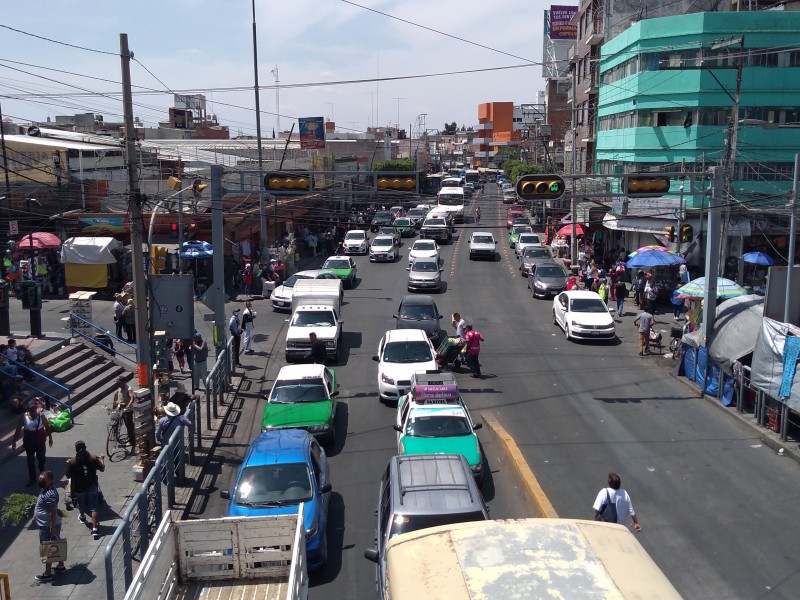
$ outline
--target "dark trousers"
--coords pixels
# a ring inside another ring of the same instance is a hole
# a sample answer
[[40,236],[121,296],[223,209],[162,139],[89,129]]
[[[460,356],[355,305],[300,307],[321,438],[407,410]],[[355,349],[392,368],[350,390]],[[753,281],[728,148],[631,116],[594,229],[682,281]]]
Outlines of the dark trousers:
[[135,324],[124,323],[127,340],[130,343],[136,342]]
[[44,441],[38,444],[28,444],[24,445],[26,456],[29,475],[29,481],[33,482],[37,480],[36,467],[36,462],[38,461],[39,472],[44,472],[46,460],[46,443]]
[[126,430],[129,443],[131,447],[135,449],[135,432],[133,414],[133,410],[127,410],[123,412],[122,417]]
[[118,318],[115,322],[116,333],[116,337],[120,339],[122,339],[123,330],[124,324],[121,318]]
[[471,354],[467,353],[467,363],[471,370],[472,370],[472,374],[478,377],[481,377],[481,373],[479,359],[479,354]]
[[231,334],[234,339],[234,349],[235,363],[237,364],[239,363],[240,349],[241,340],[242,334],[241,333],[237,334]]

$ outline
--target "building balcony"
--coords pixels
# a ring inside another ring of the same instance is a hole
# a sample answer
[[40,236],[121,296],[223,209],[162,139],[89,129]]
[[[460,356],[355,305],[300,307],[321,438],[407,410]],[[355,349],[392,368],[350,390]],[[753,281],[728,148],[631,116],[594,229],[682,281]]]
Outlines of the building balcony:
[[483,137],[473,137],[470,144],[477,145],[487,144],[491,142],[491,138]]
[[605,36],[603,24],[602,20],[593,21],[591,28],[585,32],[584,43],[589,46],[595,46],[600,45],[603,41]]
[[585,143],[590,142],[596,142],[596,132],[594,127],[585,125],[583,125],[578,127],[576,134],[576,137]]
[[478,131],[489,130],[493,129],[493,122],[489,121],[484,123],[479,123],[476,128]]
[[598,74],[595,70],[582,83],[584,93],[589,94],[597,94],[599,90],[599,79]]

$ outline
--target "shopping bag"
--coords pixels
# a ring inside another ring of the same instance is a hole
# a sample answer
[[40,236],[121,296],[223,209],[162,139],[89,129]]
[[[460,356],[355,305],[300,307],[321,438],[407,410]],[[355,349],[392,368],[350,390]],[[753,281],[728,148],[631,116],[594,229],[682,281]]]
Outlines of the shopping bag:
[[70,429],[72,425],[70,417],[70,411],[66,409],[60,412],[55,418],[50,420],[50,425],[52,430],[56,432],[62,432]]
[[40,555],[42,563],[55,563],[67,561],[67,539],[59,539],[57,540],[52,540],[40,543]]

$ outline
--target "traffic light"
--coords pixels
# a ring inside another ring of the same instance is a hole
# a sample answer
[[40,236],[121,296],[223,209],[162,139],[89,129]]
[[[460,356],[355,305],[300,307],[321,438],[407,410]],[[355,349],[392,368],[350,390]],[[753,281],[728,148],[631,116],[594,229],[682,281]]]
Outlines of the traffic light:
[[168,249],[162,246],[154,245],[151,248],[151,268],[153,274],[157,274],[162,270],[166,268]]
[[376,185],[379,190],[413,190],[416,186],[416,182],[413,177],[393,176],[378,176]]
[[540,201],[559,199],[564,193],[566,188],[564,180],[559,176],[551,174],[531,174],[522,176],[517,180],[516,191],[517,195],[523,200],[533,201],[542,200]]
[[676,231],[674,226],[666,226],[665,229],[667,239],[670,243],[675,242],[675,235]]
[[684,243],[693,241],[693,227],[687,224],[681,226],[680,233],[680,242]]
[[22,281],[22,289],[20,298],[22,302],[22,308],[25,310],[42,310],[42,289],[40,283],[33,281]]
[[199,197],[204,189],[205,189],[209,186],[201,181],[203,180],[199,179],[199,178],[194,180],[192,187],[193,193],[195,197]]
[[671,182],[669,176],[652,174],[627,174],[623,181],[623,190],[624,194],[630,197],[656,197],[664,195],[669,191]]
[[311,190],[311,177],[309,172],[273,172],[267,174],[264,179],[264,186],[269,192],[277,194],[290,192],[307,192]]
[[171,237],[173,239],[177,239],[178,235],[178,227],[177,223],[172,223],[170,227]]

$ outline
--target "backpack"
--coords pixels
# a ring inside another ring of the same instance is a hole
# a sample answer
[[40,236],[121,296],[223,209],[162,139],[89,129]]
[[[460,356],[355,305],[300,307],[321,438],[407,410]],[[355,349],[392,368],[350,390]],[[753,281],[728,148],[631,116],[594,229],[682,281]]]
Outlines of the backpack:
[[602,504],[598,513],[595,517],[596,521],[617,523],[617,515],[616,504],[611,501],[609,492],[607,487],[606,489],[606,501]]

